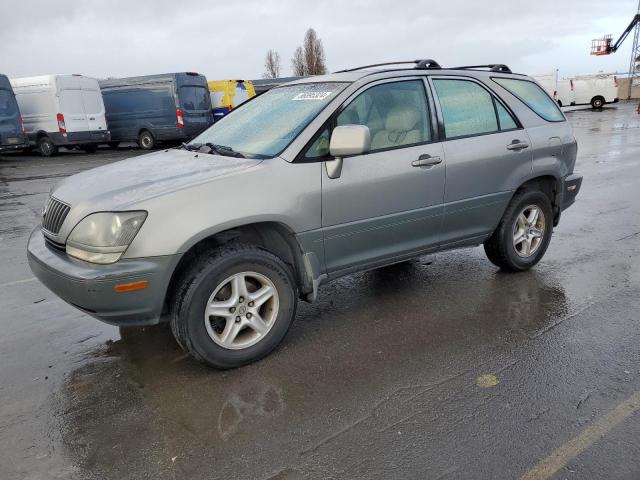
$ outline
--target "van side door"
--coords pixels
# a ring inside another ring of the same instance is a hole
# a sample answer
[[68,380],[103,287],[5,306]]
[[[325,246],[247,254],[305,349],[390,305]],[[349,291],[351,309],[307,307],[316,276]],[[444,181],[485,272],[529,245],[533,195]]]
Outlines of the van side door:
[[[351,96],[339,110],[335,121],[337,125],[355,124],[366,125],[371,132],[371,150],[365,154],[344,158],[340,178],[330,178],[326,169],[322,168],[322,222],[327,272],[336,276],[371,266],[397,261],[433,250],[438,246],[442,219],[442,207],[444,188],[444,154],[436,132],[432,101],[425,81],[422,77],[384,80],[367,85]],[[328,129],[318,137],[328,145],[329,133]]]
[[436,107],[445,138],[443,146],[447,161],[442,242],[443,248],[479,243],[495,229],[511,197],[513,191],[532,170],[532,159],[529,136],[512,112],[486,85],[470,77],[434,76],[430,78],[436,100]]

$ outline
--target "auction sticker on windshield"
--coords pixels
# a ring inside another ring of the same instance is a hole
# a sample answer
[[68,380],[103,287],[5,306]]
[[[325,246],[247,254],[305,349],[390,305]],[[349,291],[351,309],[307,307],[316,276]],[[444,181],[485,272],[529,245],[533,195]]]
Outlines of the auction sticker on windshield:
[[323,100],[333,93],[331,92],[302,92],[295,96],[292,100]]

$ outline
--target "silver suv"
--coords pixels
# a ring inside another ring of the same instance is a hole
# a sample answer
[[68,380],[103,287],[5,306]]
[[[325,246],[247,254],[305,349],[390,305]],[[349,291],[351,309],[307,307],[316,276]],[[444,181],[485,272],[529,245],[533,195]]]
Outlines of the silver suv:
[[98,319],[120,326],[155,324],[168,319],[177,342],[199,360],[218,368],[234,368],[265,356],[282,341],[293,320],[298,300],[314,301],[320,284],[347,274],[399,262],[433,252],[482,244],[490,261],[508,271],[521,271],[533,267],[544,255],[562,211],[574,202],[583,178],[573,173],[577,143],[563,114],[536,82],[501,65],[442,68],[432,59],[362,67],[284,84],[247,102],[180,149],[170,149],[97,168],[66,179],[53,189],[43,212],[42,224],[32,232],[28,246],[29,263],[36,276],[61,298]]

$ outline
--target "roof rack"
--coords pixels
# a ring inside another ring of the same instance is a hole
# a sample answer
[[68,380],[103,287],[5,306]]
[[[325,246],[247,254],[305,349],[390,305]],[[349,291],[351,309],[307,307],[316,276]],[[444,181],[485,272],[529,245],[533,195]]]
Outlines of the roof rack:
[[350,72],[368,68],[383,66],[406,64],[415,64],[414,69],[441,69],[441,66],[435,61],[431,59],[417,59],[419,60],[401,61],[389,62],[373,64],[342,70],[333,73],[339,73]]
[[510,68],[506,65],[502,64],[489,64],[485,65],[462,66],[451,68],[447,68],[453,70],[476,69],[481,69],[486,68],[490,70],[488,71],[499,73],[506,73],[510,74],[513,73]]

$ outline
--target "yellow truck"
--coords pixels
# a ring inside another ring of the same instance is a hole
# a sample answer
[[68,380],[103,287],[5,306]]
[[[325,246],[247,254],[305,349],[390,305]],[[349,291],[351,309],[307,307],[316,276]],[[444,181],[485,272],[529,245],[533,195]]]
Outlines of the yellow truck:
[[251,81],[245,80],[216,80],[208,82],[214,118],[214,122],[218,120],[228,113],[234,108],[256,95],[255,89]]

